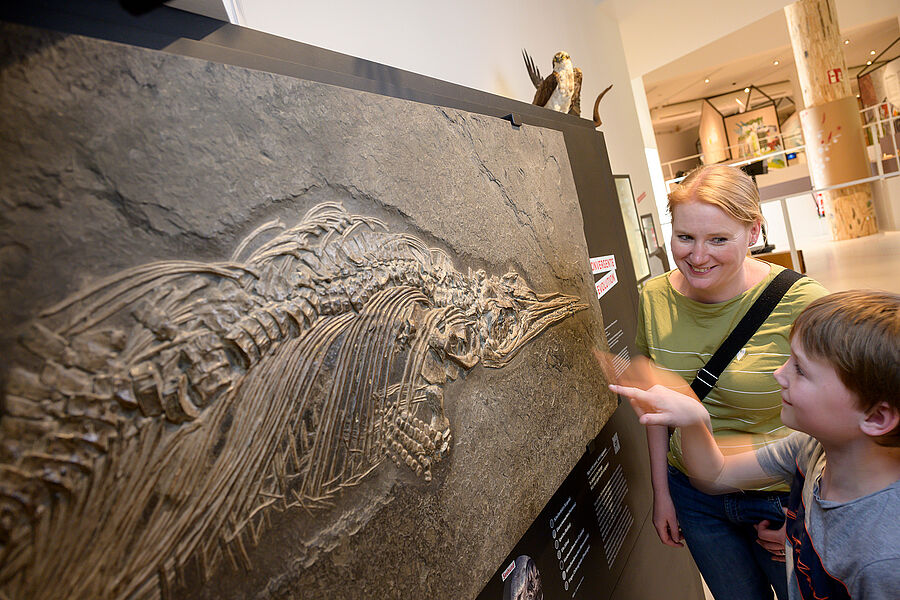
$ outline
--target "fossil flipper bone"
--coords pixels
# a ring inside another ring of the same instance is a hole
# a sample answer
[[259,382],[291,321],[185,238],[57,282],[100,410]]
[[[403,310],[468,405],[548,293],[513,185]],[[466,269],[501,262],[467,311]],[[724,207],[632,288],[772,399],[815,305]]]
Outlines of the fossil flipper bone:
[[323,507],[388,459],[426,480],[453,443],[450,424],[443,412],[443,383],[480,362],[495,369],[506,365],[530,339],[588,305],[572,295],[534,293],[515,272],[500,277],[457,270],[448,256],[410,235],[391,233],[380,220],[348,213],[340,204],[327,202],[315,207],[294,227],[270,221],[246,237],[226,262],[162,261],[139,266],[108,277],[43,311],[21,339],[40,367],[12,366],[4,393],[4,415],[0,424],[0,590],[7,598],[157,598],[189,560],[195,560],[207,578],[222,560],[246,569],[252,566],[248,550],[265,528],[269,511]]

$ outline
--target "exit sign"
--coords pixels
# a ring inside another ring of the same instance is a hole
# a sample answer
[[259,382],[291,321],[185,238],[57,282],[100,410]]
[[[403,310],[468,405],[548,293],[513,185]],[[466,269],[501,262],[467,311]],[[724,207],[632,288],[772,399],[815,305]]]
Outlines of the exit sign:
[[831,69],[827,71],[828,79],[830,84],[834,84],[839,83],[842,79],[842,69],[837,68],[835,69]]

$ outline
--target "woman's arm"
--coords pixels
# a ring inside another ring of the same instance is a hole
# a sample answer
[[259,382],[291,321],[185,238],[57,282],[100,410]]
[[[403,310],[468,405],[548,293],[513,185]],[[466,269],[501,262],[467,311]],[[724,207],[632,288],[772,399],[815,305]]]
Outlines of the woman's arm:
[[677,547],[683,546],[674,506],[670,494],[668,484],[668,465],[667,461],[668,441],[668,432],[666,426],[652,426],[646,428],[650,458],[651,476],[652,487],[654,496],[653,513],[653,522],[661,542],[667,545]]

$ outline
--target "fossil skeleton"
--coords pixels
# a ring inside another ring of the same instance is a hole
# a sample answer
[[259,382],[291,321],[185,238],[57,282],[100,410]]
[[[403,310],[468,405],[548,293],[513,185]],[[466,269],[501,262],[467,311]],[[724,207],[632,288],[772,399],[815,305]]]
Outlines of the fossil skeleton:
[[33,360],[11,367],[5,387],[0,449],[0,598],[150,598],[163,596],[189,559],[206,578],[223,558],[237,567],[251,568],[247,545],[257,543],[272,510],[327,507],[345,487],[356,485],[387,458],[429,482],[433,467],[449,450],[452,436],[443,409],[443,385],[480,362],[487,367],[504,367],[527,342],[555,323],[587,307],[578,297],[534,293],[515,272],[497,278],[482,271],[459,273],[445,252],[427,247],[415,237],[390,232],[378,219],[349,214],[339,203],[324,203],[312,208],[297,226],[268,222],[243,240],[226,263],[164,261],[134,267],[102,280],[39,314],[20,339]]

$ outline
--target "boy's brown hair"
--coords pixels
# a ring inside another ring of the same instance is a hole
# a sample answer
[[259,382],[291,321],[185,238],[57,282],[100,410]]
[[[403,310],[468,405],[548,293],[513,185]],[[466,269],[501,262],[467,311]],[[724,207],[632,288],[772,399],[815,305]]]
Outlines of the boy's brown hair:
[[[791,331],[791,339],[798,336],[803,349],[807,354],[832,365],[844,386],[856,395],[860,409],[867,412],[883,402],[900,412],[900,314],[900,294],[870,290],[850,290],[829,295],[812,302],[797,318]],[[874,439],[877,443],[887,446],[900,446],[900,426],[889,433]]]

